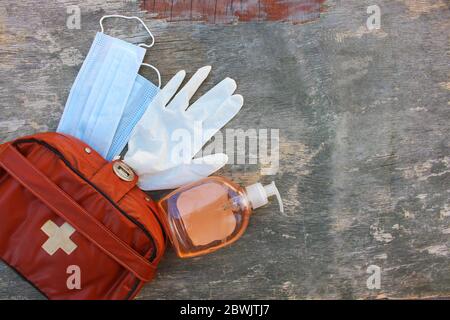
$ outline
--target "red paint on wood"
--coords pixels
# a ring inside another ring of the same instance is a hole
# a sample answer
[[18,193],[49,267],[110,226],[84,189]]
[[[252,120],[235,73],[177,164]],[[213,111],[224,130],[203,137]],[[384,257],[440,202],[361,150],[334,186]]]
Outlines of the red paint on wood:
[[320,14],[324,0],[142,0],[141,7],[150,13],[155,13],[157,18],[167,19],[169,21],[205,21],[211,23],[229,23],[237,21],[288,21],[294,23],[301,23],[317,19]]

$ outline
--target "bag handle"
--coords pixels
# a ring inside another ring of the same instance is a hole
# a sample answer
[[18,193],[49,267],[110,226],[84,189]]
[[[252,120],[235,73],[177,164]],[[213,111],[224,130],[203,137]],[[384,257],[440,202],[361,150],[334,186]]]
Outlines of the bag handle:
[[92,216],[66,193],[35,167],[15,148],[9,144],[3,148],[0,148],[0,165],[9,174],[34,195],[38,198],[58,215],[65,220],[100,249],[141,280],[146,282],[151,280],[155,271],[155,267],[148,261],[118,237]]

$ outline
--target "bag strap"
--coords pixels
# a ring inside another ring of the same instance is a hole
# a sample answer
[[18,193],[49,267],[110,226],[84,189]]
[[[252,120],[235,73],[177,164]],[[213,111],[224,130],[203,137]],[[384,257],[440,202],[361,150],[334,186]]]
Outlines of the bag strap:
[[59,216],[65,220],[100,249],[141,280],[148,282],[153,276],[156,268],[147,260],[118,237],[92,216],[66,193],[35,167],[15,148],[9,144],[5,147],[0,149],[0,166],[16,180],[51,209]]

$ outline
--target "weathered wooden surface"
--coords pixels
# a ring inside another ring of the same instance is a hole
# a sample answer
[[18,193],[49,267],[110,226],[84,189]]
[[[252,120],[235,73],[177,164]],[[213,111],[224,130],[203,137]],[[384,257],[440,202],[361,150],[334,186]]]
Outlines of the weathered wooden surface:
[[[280,169],[277,175],[261,177],[258,165],[229,166],[220,173],[242,183],[277,180],[285,203],[286,214],[278,214],[275,203],[257,211],[242,239],[232,246],[207,256],[189,260],[179,260],[170,249],[161,265],[157,278],[141,292],[140,299],[189,298],[272,298],[291,299],[314,298],[385,298],[450,297],[450,130],[449,3],[443,0],[327,1],[320,19],[307,24],[273,23],[239,23],[226,26],[187,22],[171,23],[153,18],[152,14],[139,12],[142,5],[134,1],[78,1],[82,14],[81,30],[69,30],[66,26],[66,7],[77,1],[1,0],[0,12],[0,140],[4,141],[39,131],[55,130],[71,85],[98,29],[98,20],[104,14],[141,14],[155,34],[158,44],[148,52],[146,60],[159,67],[166,82],[178,69],[186,69],[190,74],[202,65],[212,64],[213,71],[206,88],[227,75],[238,81],[238,90],[245,98],[245,106],[227,128],[280,128]],[[34,289],[8,268],[0,265],[0,298],[43,298]],[[137,27],[117,21],[114,34],[131,41],[140,40],[145,34]],[[377,3],[381,9],[381,29],[373,32],[366,29],[367,7]],[[366,285],[368,265],[381,267],[381,289],[369,290]],[[139,32],[139,37],[126,36]],[[151,71],[142,73],[152,78]]]
[[158,0],[146,1],[144,0],[141,7],[149,12],[154,13],[156,18],[163,18],[169,21],[205,21],[209,23],[227,23],[247,21],[287,21],[295,23],[300,23],[317,19],[319,16],[322,4],[325,0],[259,0],[255,1],[217,0],[213,1],[195,0]]

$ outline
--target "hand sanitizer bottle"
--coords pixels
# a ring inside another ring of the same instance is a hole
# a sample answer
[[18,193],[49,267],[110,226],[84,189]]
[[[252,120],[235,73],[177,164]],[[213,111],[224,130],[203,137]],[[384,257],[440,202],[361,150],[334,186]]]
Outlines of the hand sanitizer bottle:
[[222,177],[208,177],[192,184],[184,186],[174,191],[163,198],[158,203],[164,225],[177,254],[182,258],[193,257],[209,253],[232,243],[242,236],[247,227],[252,210],[267,204],[269,196],[277,196],[281,212],[283,212],[282,200],[274,182],[264,187],[260,182],[244,188]]

